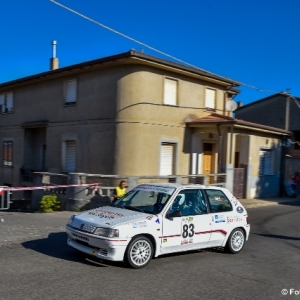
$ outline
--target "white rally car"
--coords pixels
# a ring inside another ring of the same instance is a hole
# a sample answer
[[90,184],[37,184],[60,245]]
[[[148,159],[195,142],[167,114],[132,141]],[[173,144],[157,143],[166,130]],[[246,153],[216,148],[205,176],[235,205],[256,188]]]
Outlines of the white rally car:
[[66,227],[68,238],[68,245],[82,252],[105,260],[124,261],[134,268],[142,268],[150,262],[151,258],[165,254],[211,247],[223,247],[231,253],[236,253],[240,252],[249,236],[250,229],[247,212],[240,202],[226,189],[212,186],[168,184],[144,184],[136,187],[110,206],[102,207],[76,214],[71,217]]

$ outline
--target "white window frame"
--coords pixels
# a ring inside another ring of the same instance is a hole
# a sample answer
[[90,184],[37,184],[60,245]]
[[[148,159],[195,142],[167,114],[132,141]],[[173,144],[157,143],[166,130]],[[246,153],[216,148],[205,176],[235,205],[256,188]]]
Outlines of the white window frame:
[[178,106],[178,80],[173,78],[165,77],[164,80],[164,94],[163,103],[166,105]]
[[1,112],[2,114],[11,113],[14,111],[14,96],[12,92],[8,92],[6,93],[0,94],[0,102]]
[[259,174],[260,176],[267,175],[273,175],[274,173],[274,150],[273,150],[269,148],[260,148],[259,155]]
[[71,79],[64,82],[64,97],[65,105],[72,105],[76,104],[77,100],[77,91],[78,87],[77,83],[77,79]]
[[[216,98],[217,90],[212,88],[206,87],[205,92],[205,102],[204,104],[205,108],[216,109]],[[213,96],[213,100],[212,99],[212,95]],[[212,100],[213,102],[213,104],[212,105]],[[213,93],[213,95],[212,94],[210,93]]]
[[[178,143],[173,141],[161,141],[160,145],[159,160],[160,158],[159,173],[162,176],[169,176],[174,175],[176,174],[177,164],[177,159],[178,155],[177,151],[178,147]],[[163,156],[162,158],[163,151],[163,147],[165,146],[171,146],[172,148],[172,157],[171,168],[170,172],[166,172],[163,168]],[[172,174],[169,174],[170,173]]]

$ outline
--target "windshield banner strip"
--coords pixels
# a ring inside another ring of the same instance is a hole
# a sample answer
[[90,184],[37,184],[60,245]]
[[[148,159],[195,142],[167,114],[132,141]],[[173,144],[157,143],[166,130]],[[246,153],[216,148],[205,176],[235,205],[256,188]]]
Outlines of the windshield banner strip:
[[133,189],[136,191],[147,191],[156,192],[165,193],[170,195],[174,192],[175,188],[160,187],[156,186],[148,185],[142,185],[135,188]]

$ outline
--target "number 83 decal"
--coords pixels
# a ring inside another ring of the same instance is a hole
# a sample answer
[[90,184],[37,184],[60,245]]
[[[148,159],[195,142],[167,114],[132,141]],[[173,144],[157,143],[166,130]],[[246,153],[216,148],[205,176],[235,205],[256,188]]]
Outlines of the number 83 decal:
[[188,225],[189,224],[184,224],[182,230],[182,236],[183,238],[192,237],[194,236],[194,225],[195,224],[191,223]]

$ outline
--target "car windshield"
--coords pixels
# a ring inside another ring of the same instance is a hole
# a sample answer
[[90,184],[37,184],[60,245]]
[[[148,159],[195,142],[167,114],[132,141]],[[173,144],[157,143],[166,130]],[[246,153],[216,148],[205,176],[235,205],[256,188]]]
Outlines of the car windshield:
[[165,188],[163,187],[142,185],[137,187],[126,194],[118,200],[112,204],[112,206],[119,207],[136,211],[144,212],[145,213],[156,214],[160,213],[170,198],[175,189],[176,188]]

